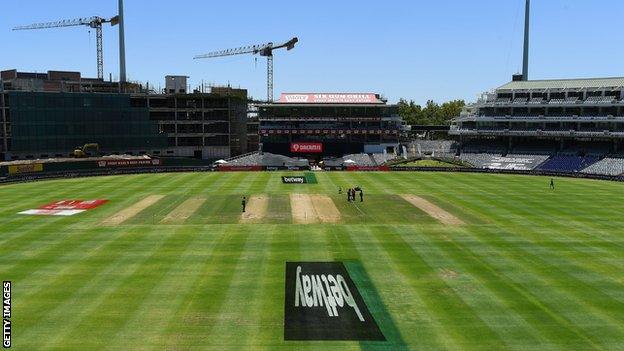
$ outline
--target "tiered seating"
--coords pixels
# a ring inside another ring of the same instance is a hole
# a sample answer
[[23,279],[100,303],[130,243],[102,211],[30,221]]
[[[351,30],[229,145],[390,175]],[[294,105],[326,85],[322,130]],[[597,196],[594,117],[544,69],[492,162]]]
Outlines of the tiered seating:
[[579,102],[579,97],[569,97],[565,99],[565,102],[568,103],[575,103]]
[[490,164],[493,158],[499,156],[498,154],[480,153],[462,153],[460,157],[461,160],[468,163],[472,165],[476,168],[487,168],[486,165]]
[[263,153],[255,153],[234,159],[230,160],[228,163],[229,165],[240,166],[271,166],[275,167],[284,166],[296,166],[303,167],[308,166],[308,160],[291,158],[286,156],[273,154],[265,152]]
[[513,104],[526,104],[528,99],[526,98],[515,98],[512,103]]
[[592,97],[588,97],[585,101],[586,104],[607,104],[611,103],[615,101],[615,98],[610,96],[604,96],[606,97],[598,96],[590,96]]
[[376,164],[377,165],[381,165],[387,162],[396,158],[397,157],[393,154],[372,154],[372,156]]
[[353,154],[347,155],[343,157],[343,161],[350,160],[354,161],[356,165],[361,166],[374,166],[376,165],[374,160],[368,155],[370,154],[361,153],[363,154]]
[[614,176],[623,175],[624,173],[624,159],[620,158],[605,158],[580,171],[583,173],[590,174],[594,174]]
[[577,155],[594,156],[599,158],[610,153],[611,145],[607,142],[597,142],[599,141],[591,142],[582,142],[578,141],[576,145],[568,147],[559,154],[575,156]]
[[409,146],[408,151],[412,157],[422,156],[426,154],[432,154],[438,156],[451,155],[455,155],[457,150],[458,145],[455,141],[445,140],[417,140],[419,141],[412,142]]
[[541,104],[546,102],[543,98],[539,97],[535,98],[532,98],[529,102],[529,104]]
[[505,156],[501,156],[497,154],[480,153],[480,154],[463,153],[460,157],[460,159],[472,165],[477,168],[481,168],[505,170],[533,170],[549,158],[549,156],[541,155],[534,155],[512,154]]
[[536,168],[547,160],[550,157],[546,155],[520,154],[509,154],[504,157],[498,157],[494,158],[488,168],[493,169],[523,170],[532,170]]
[[513,147],[511,151],[515,154],[536,155],[551,155],[556,151],[557,147],[556,143],[552,142],[535,140],[531,142],[523,142],[518,144]]
[[501,154],[506,153],[507,147],[505,143],[501,141],[483,140],[472,140],[465,143],[462,148],[462,152],[471,153],[480,153]]
[[587,167],[598,161],[598,157],[585,156],[587,157],[575,156],[571,156],[557,155],[559,156],[554,156],[549,159],[537,168],[540,170],[552,171],[571,172],[578,172]]

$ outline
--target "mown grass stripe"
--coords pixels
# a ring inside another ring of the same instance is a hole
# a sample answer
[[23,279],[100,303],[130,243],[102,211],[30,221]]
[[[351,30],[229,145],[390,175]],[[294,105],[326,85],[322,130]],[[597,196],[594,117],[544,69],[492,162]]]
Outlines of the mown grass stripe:
[[[232,226],[227,226],[225,230],[225,234],[211,253],[206,259],[206,264],[191,294],[185,299],[180,310],[171,318],[177,321],[169,325],[168,334],[169,338],[163,348],[171,348],[173,343],[179,347],[188,347],[194,345],[203,345],[207,342],[206,337],[215,326],[217,314],[221,309],[227,297],[227,289],[234,278],[233,272],[242,254],[245,243],[251,233],[241,231]],[[210,228],[214,226],[206,226]]]
[[453,256],[462,266],[474,276],[478,276],[485,285],[491,290],[509,301],[509,307],[531,323],[539,327],[541,332],[555,344],[566,347],[581,347],[602,349],[599,345],[575,325],[571,323],[550,307],[543,297],[548,295],[537,296],[523,285],[509,278],[507,274],[498,271],[497,266],[502,266],[499,260],[496,265],[488,263],[488,257],[482,257],[483,253],[492,253],[493,251],[474,250],[464,246],[453,239],[444,243],[448,250],[453,249]]
[[430,345],[435,349],[460,350],[461,346],[452,336],[452,332],[439,317],[437,313],[426,297],[426,291],[419,289],[412,289],[414,278],[397,263],[391,256],[389,252],[382,247],[377,236],[373,234],[376,229],[359,227],[356,231],[349,230],[350,237],[357,249],[360,257],[366,258],[370,267],[369,272],[375,281],[376,285],[383,287],[380,293],[384,301],[392,301],[389,310],[393,316],[404,317],[397,320],[400,330],[409,331],[402,336],[409,345],[423,346]]

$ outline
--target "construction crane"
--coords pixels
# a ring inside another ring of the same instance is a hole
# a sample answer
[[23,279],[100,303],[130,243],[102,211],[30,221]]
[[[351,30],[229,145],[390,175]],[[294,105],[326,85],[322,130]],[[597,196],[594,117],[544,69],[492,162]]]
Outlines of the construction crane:
[[293,49],[299,38],[295,37],[290,40],[281,44],[275,45],[271,42],[265,44],[248,46],[212,52],[207,54],[194,56],[194,59],[212,58],[246,54],[258,54],[267,57],[267,99],[269,102],[273,102],[273,51],[278,49],[285,48],[289,51]]
[[111,26],[116,26],[119,22],[119,15],[109,19],[105,19],[94,15],[93,17],[64,20],[54,22],[40,23],[24,26],[19,26],[12,29],[15,30],[29,30],[78,26],[87,26],[96,30],[97,62],[98,78],[103,80],[103,60],[102,25],[105,23],[111,23]]

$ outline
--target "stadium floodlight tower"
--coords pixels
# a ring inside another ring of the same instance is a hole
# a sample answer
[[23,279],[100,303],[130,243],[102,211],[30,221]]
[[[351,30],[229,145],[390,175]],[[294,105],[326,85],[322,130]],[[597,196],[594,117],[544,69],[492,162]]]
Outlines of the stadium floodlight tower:
[[290,40],[281,44],[275,45],[271,42],[265,44],[248,46],[212,52],[207,54],[194,56],[194,59],[212,58],[246,54],[258,54],[267,57],[267,99],[269,102],[273,102],[273,51],[278,49],[285,48],[289,51],[293,49],[299,38],[295,37]]
[[97,73],[99,79],[103,79],[103,42],[102,25],[105,23],[111,23],[111,26],[116,26],[119,22],[119,15],[109,19],[102,18],[94,15],[93,17],[81,18],[42,23],[38,23],[25,26],[19,26],[12,29],[15,30],[26,30],[41,29],[76,26],[87,26],[96,30],[97,61]]
[[529,48],[530,26],[530,0],[526,0],[525,11],[525,19],[524,38],[523,61],[522,81],[528,81],[529,57]]
[[119,43],[120,75],[120,83],[123,89],[123,84],[126,83],[126,70],[125,47],[125,30],[124,13],[124,9],[123,0],[119,0],[118,5],[119,34]]

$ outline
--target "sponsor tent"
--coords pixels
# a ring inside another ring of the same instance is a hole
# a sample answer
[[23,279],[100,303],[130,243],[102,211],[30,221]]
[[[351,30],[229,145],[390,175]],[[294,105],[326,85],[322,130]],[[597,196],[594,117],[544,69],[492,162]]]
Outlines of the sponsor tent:
[[215,161],[214,164],[227,164],[228,162],[222,159]]

